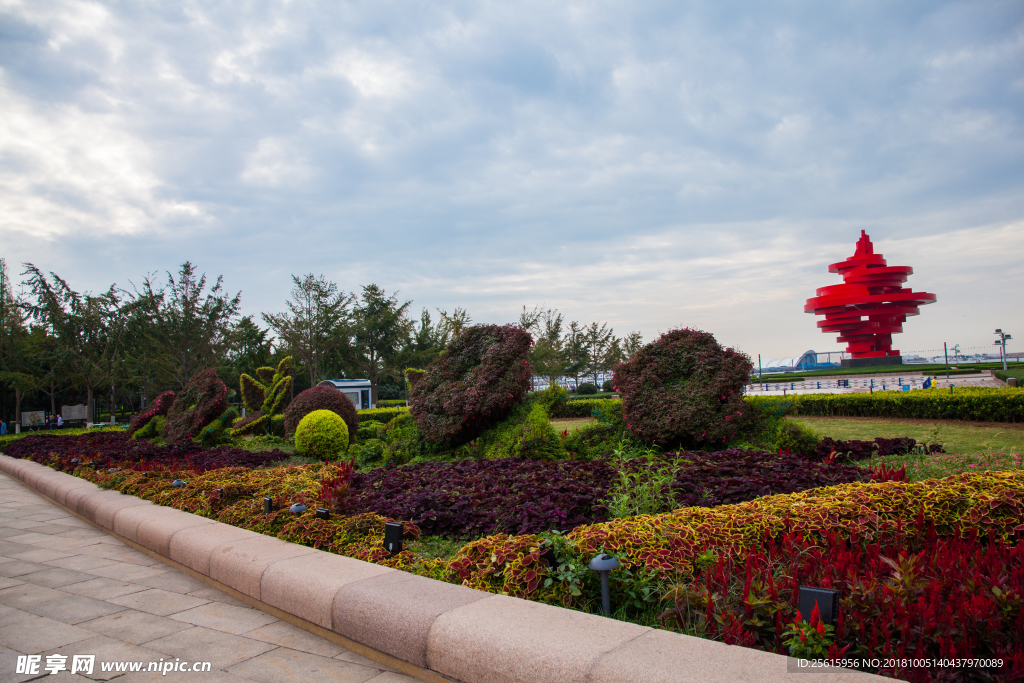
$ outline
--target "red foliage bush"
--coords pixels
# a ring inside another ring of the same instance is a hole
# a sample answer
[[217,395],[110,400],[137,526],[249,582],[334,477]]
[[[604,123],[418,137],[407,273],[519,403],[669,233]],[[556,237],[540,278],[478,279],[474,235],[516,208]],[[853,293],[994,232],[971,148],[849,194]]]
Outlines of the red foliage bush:
[[167,414],[175,398],[175,392],[171,391],[167,391],[156,397],[150,406],[133,417],[130,423],[128,431],[129,436],[143,427],[156,417]]
[[464,330],[428,368],[424,376],[416,385],[410,398],[410,409],[422,434],[433,441],[450,441],[454,445],[469,442],[488,428],[506,418],[524,398],[531,385],[532,371],[527,355],[533,340],[526,331],[516,326],[477,325]]
[[340,391],[334,388],[317,386],[303,391],[296,396],[284,411],[284,427],[286,436],[294,433],[299,423],[304,416],[316,410],[329,410],[339,415],[345,422],[348,429],[350,441],[354,441],[358,433],[359,417],[354,404]]
[[641,349],[629,360],[616,367],[613,380],[617,391],[622,395],[627,425],[640,438],[664,447],[720,445],[735,436],[745,420],[742,388],[748,380],[752,365],[749,357],[730,348],[722,348],[710,333],[688,329],[672,330]]
[[[796,619],[799,585],[836,589],[840,594],[840,608],[832,653],[842,652],[845,659],[916,660],[924,665],[869,669],[880,674],[911,681],[1018,681],[1024,679],[1024,545],[979,540],[976,530],[964,537],[939,538],[932,526],[917,537],[870,543],[851,541],[830,532],[825,539],[806,540],[798,535],[784,535],[742,555],[709,555],[709,562],[692,583],[679,584],[670,594],[675,604],[660,616],[663,625],[697,630],[726,642],[786,654],[783,630]],[[938,666],[938,660],[1002,659],[1002,667]]]
[[218,378],[215,368],[209,368],[194,375],[183,390],[177,394],[167,414],[163,435],[165,442],[170,443],[195,437],[201,429],[223,413],[227,407],[227,386]]

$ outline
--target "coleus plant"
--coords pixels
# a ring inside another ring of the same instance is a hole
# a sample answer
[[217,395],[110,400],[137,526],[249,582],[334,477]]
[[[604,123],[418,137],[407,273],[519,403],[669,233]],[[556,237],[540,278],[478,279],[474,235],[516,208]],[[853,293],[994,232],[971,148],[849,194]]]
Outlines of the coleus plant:
[[262,367],[257,370],[258,379],[244,373],[240,376],[240,385],[242,400],[247,412],[246,417],[235,423],[232,432],[235,435],[266,433],[270,431],[272,418],[286,407],[286,398],[290,391],[292,382],[291,369],[291,356],[283,358],[276,368]]

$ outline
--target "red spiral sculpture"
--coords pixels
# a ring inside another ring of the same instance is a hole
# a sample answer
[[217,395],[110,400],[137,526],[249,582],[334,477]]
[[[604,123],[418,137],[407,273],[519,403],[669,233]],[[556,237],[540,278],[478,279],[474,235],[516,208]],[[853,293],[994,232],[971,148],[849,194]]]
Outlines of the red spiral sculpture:
[[935,302],[936,294],[912,291],[902,287],[914,270],[908,266],[887,266],[882,254],[875,254],[869,237],[863,230],[854,255],[847,260],[829,265],[829,272],[842,274],[843,283],[816,289],[816,296],[806,301],[804,311],[825,317],[816,324],[824,333],[839,333],[838,342],[847,344],[847,350],[854,359],[899,356],[899,351],[892,349],[892,335],[903,331],[902,326],[908,316],[919,315],[919,306]]

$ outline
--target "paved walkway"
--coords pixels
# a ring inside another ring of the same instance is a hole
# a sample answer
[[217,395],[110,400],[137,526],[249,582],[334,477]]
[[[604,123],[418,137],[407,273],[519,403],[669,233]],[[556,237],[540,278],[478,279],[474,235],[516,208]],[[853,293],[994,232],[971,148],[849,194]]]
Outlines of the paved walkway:
[[[78,681],[115,679],[121,683],[189,681],[196,683],[321,683],[412,683],[416,680],[242,603],[104,533],[0,473],[0,682],[33,680]],[[66,655],[66,667],[70,671],[74,655],[96,655],[93,673],[87,676],[62,671],[52,676],[45,669],[48,655]],[[210,672],[145,673],[148,662],[211,662]],[[18,655],[42,655],[38,674],[16,674]],[[102,662],[144,662],[142,673],[102,672]]]

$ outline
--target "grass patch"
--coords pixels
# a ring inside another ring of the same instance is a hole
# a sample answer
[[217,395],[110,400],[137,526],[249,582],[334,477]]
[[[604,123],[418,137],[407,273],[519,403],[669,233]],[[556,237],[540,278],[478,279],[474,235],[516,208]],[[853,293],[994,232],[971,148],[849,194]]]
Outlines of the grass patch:
[[919,453],[881,457],[877,456],[858,463],[859,466],[875,468],[884,463],[891,468],[906,467],[907,477],[912,483],[930,479],[943,478],[957,474],[987,471],[1024,470],[1021,454],[993,451],[985,453],[940,453],[925,455]]
[[941,443],[948,453],[967,453],[971,454],[999,452],[1021,454],[1024,450],[1024,423],[944,421],[905,419],[842,417],[791,416],[790,419],[810,428],[819,435],[839,440],[910,437],[921,443]]
[[446,559],[454,557],[462,547],[466,545],[467,541],[450,539],[439,536],[423,536],[419,540],[410,542],[405,548],[429,560],[438,559]]
[[550,419],[550,423],[559,434],[567,430],[569,434],[579,431],[580,429],[596,422],[595,418],[589,417],[581,418],[556,418]]

